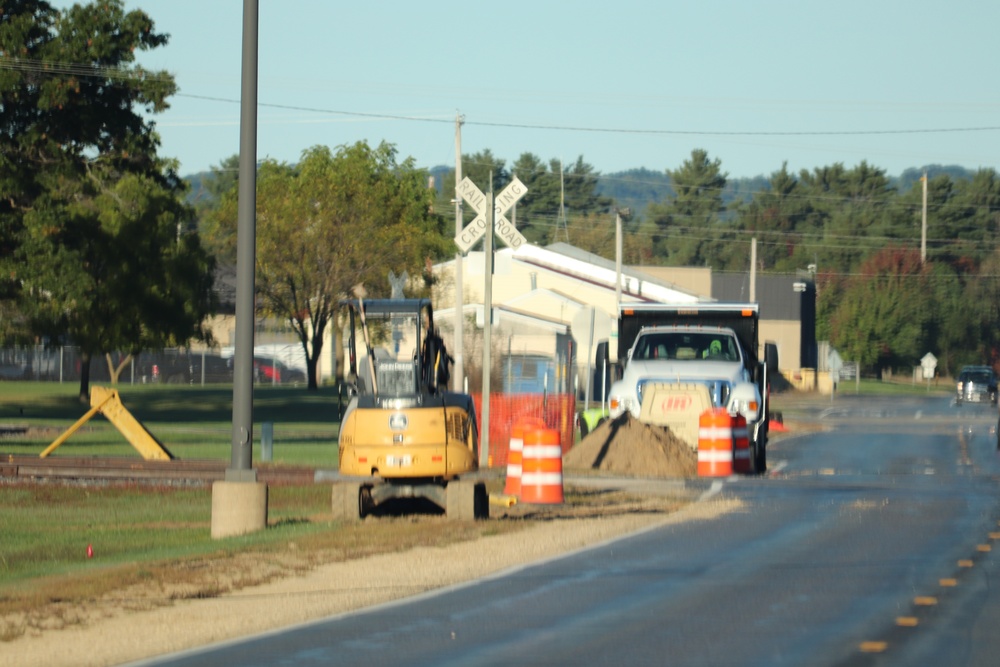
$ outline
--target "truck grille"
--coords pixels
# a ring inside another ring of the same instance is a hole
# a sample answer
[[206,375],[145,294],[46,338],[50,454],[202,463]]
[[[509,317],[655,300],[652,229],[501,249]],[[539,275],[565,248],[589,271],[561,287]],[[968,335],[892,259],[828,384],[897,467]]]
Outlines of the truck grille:
[[[711,381],[683,380],[683,382],[690,384],[703,384],[708,388],[713,407],[727,407],[732,387],[730,382],[721,380]],[[640,407],[642,404],[644,388],[646,384],[675,384],[679,381],[676,379],[643,379],[637,385],[637,395]]]

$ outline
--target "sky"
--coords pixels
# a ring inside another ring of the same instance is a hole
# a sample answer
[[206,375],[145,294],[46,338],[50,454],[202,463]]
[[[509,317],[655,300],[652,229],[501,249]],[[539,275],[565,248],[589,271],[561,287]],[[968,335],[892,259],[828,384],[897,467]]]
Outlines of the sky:
[[[257,156],[294,164],[308,147],[387,142],[422,168],[455,164],[455,116],[462,115],[461,150],[467,156],[487,149],[510,166],[524,153],[572,164],[580,157],[601,174],[643,167],[660,172],[679,168],[695,149],[704,149],[729,177],[768,176],[786,164],[792,173],[840,163],[849,168],[865,161],[892,176],[931,164],[1000,169],[1000,51],[994,34],[1000,22],[1000,3],[977,0],[842,0],[836,3],[801,0],[574,0],[436,1],[372,0],[259,0]],[[143,67],[173,73],[179,88],[169,110],[155,117],[163,157],[177,158],[182,176],[207,170],[239,152],[243,0],[126,0],[126,9],[143,9],[170,38],[166,46],[137,55]]]

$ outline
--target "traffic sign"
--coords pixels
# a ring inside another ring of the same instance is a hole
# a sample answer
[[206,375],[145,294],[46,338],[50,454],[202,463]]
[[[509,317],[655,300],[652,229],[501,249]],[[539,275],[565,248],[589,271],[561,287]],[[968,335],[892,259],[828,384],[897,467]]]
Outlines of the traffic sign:
[[[527,189],[520,180],[516,177],[494,198],[494,231],[504,243],[515,249],[526,243],[526,239],[505,216],[506,212],[527,193]],[[458,186],[458,191],[461,196],[478,214],[454,239],[456,243],[463,253],[467,253],[484,235],[488,226],[486,218],[486,197],[467,176]]]

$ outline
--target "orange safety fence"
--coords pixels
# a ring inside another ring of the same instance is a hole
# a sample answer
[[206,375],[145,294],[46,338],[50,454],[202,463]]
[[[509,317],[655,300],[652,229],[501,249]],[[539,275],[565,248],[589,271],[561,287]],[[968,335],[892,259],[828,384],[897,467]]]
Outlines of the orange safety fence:
[[[541,419],[547,428],[559,431],[559,443],[564,454],[573,446],[575,435],[575,415],[576,397],[572,394],[501,394],[493,393],[490,397],[489,467],[506,467],[508,462],[509,442],[515,424],[527,418]],[[482,394],[472,393],[476,408],[477,423],[480,430],[480,440],[482,444]]]

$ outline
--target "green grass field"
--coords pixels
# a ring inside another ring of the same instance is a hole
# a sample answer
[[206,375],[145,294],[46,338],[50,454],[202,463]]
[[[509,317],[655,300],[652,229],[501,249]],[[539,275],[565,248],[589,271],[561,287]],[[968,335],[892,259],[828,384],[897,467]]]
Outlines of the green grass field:
[[[227,460],[231,459],[232,388],[228,386],[180,387],[169,385],[123,385],[118,388],[123,405],[179,459],[214,459]],[[300,388],[263,386],[254,389],[254,461],[259,460],[262,423],[273,423],[272,462],[320,467],[336,466],[336,442],[339,426],[338,394],[333,387],[323,387],[316,391]],[[77,400],[78,385],[74,383],[12,383],[0,383],[0,427],[29,427],[28,433],[9,433],[0,438],[0,453],[23,455],[39,454],[87,412],[90,407]],[[139,456],[129,443],[103,415],[97,414],[55,451],[51,456]]]

